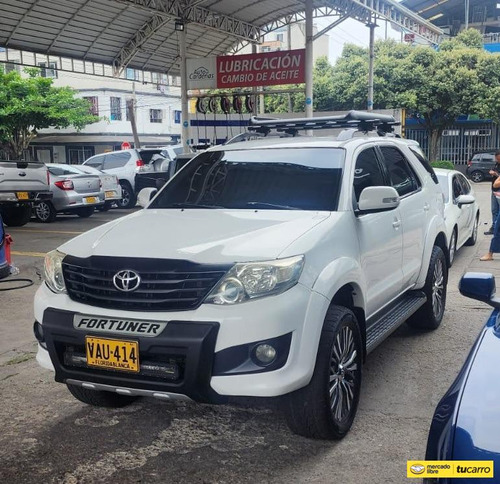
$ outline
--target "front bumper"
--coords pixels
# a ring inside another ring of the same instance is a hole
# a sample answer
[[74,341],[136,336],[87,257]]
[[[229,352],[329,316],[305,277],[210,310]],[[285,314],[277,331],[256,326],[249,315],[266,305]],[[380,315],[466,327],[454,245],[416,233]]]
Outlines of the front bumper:
[[[84,331],[73,328],[73,314],[79,314],[118,318],[144,320],[144,313],[129,311],[120,311],[84,305],[71,300],[65,294],[53,294],[44,284],[38,291],[35,301],[35,318],[42,323],[51,362],[56,372],[56,381],[75,380],[127,388],[183,394],[197,401],[220,402],[226,396],[272,397],[286,394],[307,385],[313,373],[322,322],[329,304],[327,299],[300,284],[281,295],[253,301],[234,306],[219,306],[204,304],[194,311],[169,312],[147,314],[152,320],[168,322],[164,331],[156,337],[142,338],[122,334]],[[161,355],[176,362],[183,371],[179,381],[162,381],[119,372],[72,367],[64,363],[64,350],[71,346],[81,353],[86,335],[139,341],[141,360],[156,359]],[[252,362],[252,350],[256,344],[271,341],[282,358],[267,367],[259,367]],[[46,351],[41,347],[37,358],[42,366],[49,367]]]

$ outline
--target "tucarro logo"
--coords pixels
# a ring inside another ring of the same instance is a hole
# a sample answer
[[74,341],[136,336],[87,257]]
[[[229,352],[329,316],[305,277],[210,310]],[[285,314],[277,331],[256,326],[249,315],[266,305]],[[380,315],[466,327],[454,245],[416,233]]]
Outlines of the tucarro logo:
[[134,271],[130,270],[123,270],[116,273],[113,278],[113,283],[115,287],[119,290],[124,292],[128,292],[136,290],[139,286],[141,281],[139,274]]

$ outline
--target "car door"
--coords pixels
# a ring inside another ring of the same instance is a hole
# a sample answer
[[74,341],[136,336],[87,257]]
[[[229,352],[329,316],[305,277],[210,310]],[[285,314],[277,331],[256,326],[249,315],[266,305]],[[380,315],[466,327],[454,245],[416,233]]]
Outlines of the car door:
[[430,208],[426,193],[422,188],[422,183],[417,174],[401,150],[395,146],[387,146],[381,145],[379,149],[382,156],[382,161],[387,171],[390,183],[397,191],[400,197],[400,204],[399,209],[402,222],[402,242],[403,246],[402,263],[403,280],[402,284],[404,290],[415,283],[420,272],[423,257],[426,222]]
[[[465,204],[458,207],[460,211],[459,232],[457,243],[457,247],[460,247],[467,241],[471,234],[473,229],[475,213],[474,214],[475,204]],[[454,177],[460,186],[460,193],[463,195],[468,195],[473,194],[469,183],[462,174],[456,174]]]
[[[364,274],[366,286],[366,316],[370,316],[388,302],[393,299],[401,292],[402,282],[402,237],[401,220],[399,208],[377,213],[357,214],[355,222],[356,230],[360,248],[360,262]],[[364,188],[372,186],[387,186],[387,179],[375,149],[371,147],[362,151],[357,156],[353,184],[353,202],[356,212],[360,194]]]

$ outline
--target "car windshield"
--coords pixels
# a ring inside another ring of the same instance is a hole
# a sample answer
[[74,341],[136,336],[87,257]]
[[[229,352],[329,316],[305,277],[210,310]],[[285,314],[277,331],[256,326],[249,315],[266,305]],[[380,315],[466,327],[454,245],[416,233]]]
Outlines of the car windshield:
[[344,155],[344,150],[336,148],[284,148],[278,149],[237,150],[206,152],[195,157],[168,183],[151,204],[149,208],[206,208],[292,210],[318,210],[333,211],[337,209]]
[[449,199],[449,183],[448,176],[439,174],[437,175],[440,187],[444,195],[445,199],[445,203],[448,203]]

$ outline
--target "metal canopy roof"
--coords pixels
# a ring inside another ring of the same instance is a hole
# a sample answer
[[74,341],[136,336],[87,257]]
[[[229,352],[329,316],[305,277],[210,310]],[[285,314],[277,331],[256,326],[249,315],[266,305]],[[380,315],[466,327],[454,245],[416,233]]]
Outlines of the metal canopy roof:
[[[460,23],[465,23],[465,0],[403,0],[401,4],[410,9],[425,19],[429,20],[438,26],[447,26],[453,24],[454,20]],[[480,23],[484,22],[484,17],[497,17],[497,0],[469,0],[469,23]]]
[[[1,0],[0,5],[0,46],[47,55],[88,61],[114,66],[117,74],[127,67],[143,70],[162,72],[178,75],[180,71],[178,33],[175,29],[175,21],[181,19],[186,23],[188,57],[202,57],[227,53],[243,42],[258,42],[265,33],[285,25],[304,18],[304,1],[294,0]],[[386,19],[433,42],[437,42],[441,31],[436,27],[402,6],[396,0],[314,0],[314,17],[337,15],[341,18],[349,16],[368,23],[371,14]]]

